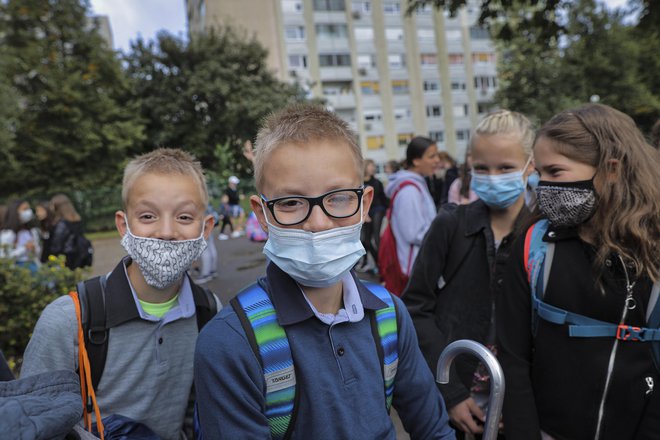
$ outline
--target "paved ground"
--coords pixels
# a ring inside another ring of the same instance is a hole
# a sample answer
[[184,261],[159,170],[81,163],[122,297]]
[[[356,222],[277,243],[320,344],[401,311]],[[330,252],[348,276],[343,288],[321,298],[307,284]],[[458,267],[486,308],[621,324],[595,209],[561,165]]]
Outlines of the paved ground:
[[[264,274],[266,261],[265,257],[262,252],[263,244],[251,242],[247,238],[243,237],[221,241],[217,239],[217,228],[214,232],[219,258],[217,273],[217,277],[204,285],[220,297],[223,304],[228,304],[229,300],[240,290]],[[94,240],[94,261],[92,269],[93,276],[107,273],[112,270],[125,254],[118,237]],[[410,438],[402,428],[399,418],[393,409],[393,420],[397,429],[397,440],[406,440]]]

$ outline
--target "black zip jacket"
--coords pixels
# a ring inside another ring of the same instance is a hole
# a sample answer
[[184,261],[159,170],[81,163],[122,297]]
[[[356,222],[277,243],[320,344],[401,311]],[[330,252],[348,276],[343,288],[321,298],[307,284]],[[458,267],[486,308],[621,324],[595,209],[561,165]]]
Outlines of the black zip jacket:
[[[470,339],[486,344],[494,343],[494,300],[502,291],[502,275],[511,247],[512,233],[505,237],[496,252],[487,204],[479,200],[467,205],[444,205],[427,232],[412,270],[409,283],[402,297],[412,317],[418,337],[421,350],[430,368],[435,376],[439,356],[446,346],[455,340]],[[478,362],[474,357],[460,356],[453,362],[448,385],[439,385],[448,409],[470,397],[470,389]],[[519,224],[528,215],[529,211],[524,206],[515,223]],[[438,287],[441,276],[446,284],[442,289]]]
[[[613,355],[615,339],[610,337],[582,338],[568,336],[568,325],[559,325],[538,319],[535,338],[532,332],[531,295],[523,260],[524,239],[515,243],[510,265],[505,272],[505,294],[500,296],[497,306],[497,326],[499,357],[505,375],[506,387],[504,411],[504,427],[507,440],[540,440],[540,429],[558,440],[595,439],[601,402],[603,398],[610,360],[614,358],[608,393],[605,397],[599,440],[660,439],[660,404],[659,375],[653,360],[650,342],[619,341]],[[618,324],[622,316],[626,295],[626,277],[623,264],[615,254],[608,258],[599,284],[593,268],[595,249],[579,239],[575,230],[550,230],[543,240],[556,242],[555,251],[544,299],[546,303],[599,320]],[[652,284],[648,278],[634,280],[634,267],[626,267],[631,282],[635,282],[633,292],[635,307],[628,310],[625,324],[643,327]]]

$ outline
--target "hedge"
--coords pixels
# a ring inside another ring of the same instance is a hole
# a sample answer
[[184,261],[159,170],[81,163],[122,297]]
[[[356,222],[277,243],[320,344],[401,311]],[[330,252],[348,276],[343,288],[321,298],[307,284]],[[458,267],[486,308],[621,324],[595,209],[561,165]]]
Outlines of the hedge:
[[64,266],[64,256],[60,257],[51,257],[49,261],[41,266],[34,272],[27,268],[19,266],[12,260],[0,258],[0,348],[9,362],[10,366],[15,372],[19,369],[23,353],[31,335],[37,320],[45,306],[58,297],[66,294],[74,288],[78,282],[86,277],[86,271],[82,269],[70,270]]

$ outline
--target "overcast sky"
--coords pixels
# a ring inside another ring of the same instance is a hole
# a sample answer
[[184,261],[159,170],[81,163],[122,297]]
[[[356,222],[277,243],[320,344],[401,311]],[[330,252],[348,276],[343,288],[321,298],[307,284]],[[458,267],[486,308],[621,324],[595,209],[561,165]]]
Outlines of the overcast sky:
[[[129,42],[136,39],[140,34],[144,40],[154,39],[157,32],[163,29],[176,35],[187,36],[187,27],[185,13],[185,0],[91,0],[92,9],[94,13],[109,16],[114,41],[115,49],[129,51]],[[627,0],[604,0],[610,7],[621,6],[625,4]]]

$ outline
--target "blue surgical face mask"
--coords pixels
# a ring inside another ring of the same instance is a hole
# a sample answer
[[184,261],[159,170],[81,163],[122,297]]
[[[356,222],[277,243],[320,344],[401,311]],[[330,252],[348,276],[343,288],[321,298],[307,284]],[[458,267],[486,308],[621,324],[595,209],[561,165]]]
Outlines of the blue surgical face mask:
[[262,206],[268,227],[268,239],[263,251],[269,259],[301,285],[311,287],[328,287],[337,283],[357,262],[366,253],[360,241],[360,232],[362,225],[362,204],[360,210],[360,221],[354,225],[336,228],[314,233],[300,229],[283,228],[270,224],[262,201]]
[[472,171],[471,185],[471,189],[490,207],[498,209],[504,209],[514,204],[525,190],[526,182],[524,177],[524,173],[531,160],[531,155],[522,170],[504,174],[496,175],[478,174]]
[[534,170],[528,177],[527,183],[528,187],[534,190],[537,188],[540,180],[540,176],[538,172]]

